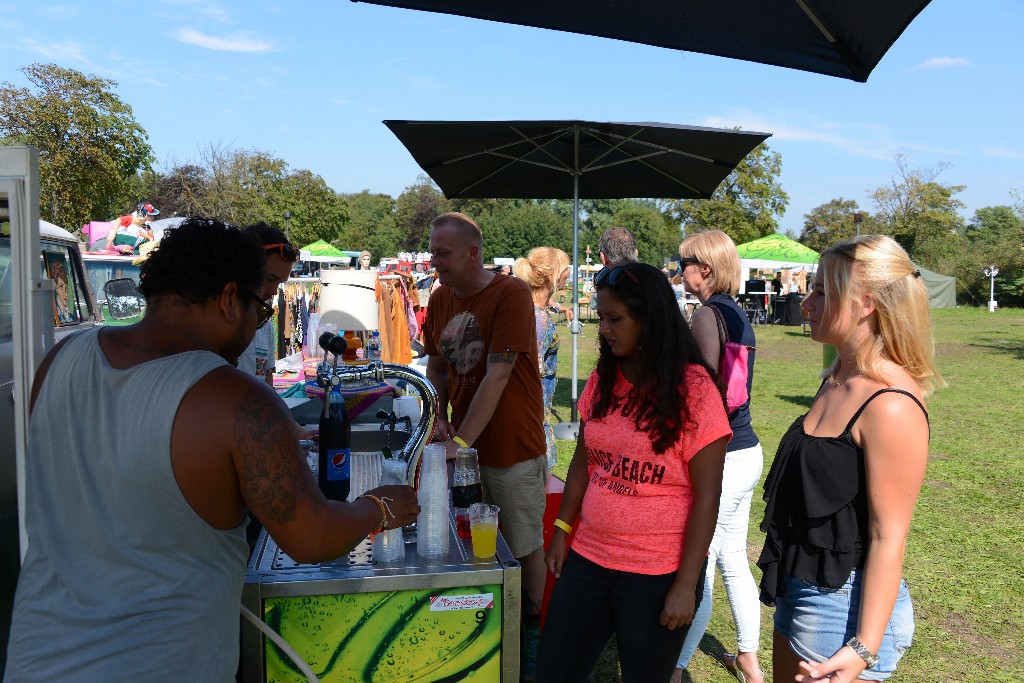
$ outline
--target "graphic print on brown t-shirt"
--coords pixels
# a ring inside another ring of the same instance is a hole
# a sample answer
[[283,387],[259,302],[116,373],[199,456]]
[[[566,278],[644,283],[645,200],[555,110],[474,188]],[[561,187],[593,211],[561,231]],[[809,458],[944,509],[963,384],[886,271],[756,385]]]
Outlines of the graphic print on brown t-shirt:
[[455,368],[457,375],[464,375],[473,370],[481,361],[485,353],[485,344],[482,338],[480,321],[470,312],[466,311],[455,315],[447,324],[441,333],[440,346],[440,351],[451,367]]

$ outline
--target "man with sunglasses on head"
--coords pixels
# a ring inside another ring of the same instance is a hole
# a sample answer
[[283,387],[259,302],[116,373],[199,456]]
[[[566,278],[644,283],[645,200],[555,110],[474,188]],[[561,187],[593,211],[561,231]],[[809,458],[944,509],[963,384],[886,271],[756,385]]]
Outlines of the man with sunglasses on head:
[[381,486],[351,503],[328,501],[320,492],[298,441],[298,428],[282,400],[262,381],[232,367],[274,310],[263,301],[265,249],[255,237],[214,219],[192,218],[169,230],[142,266],[140,288],[148,303],[141,322],[126,327],[99,327],[66,337],[44,358],[33,383],[26,464],[26,524],[29,540],[15,599],[5,675],[8,681],[235,681],[239,649],[239,607],[248,554],[245,531],[250,510],[291,558],[301,563],[327,562],[349,551],[370,533],[413,523],[419,510],[413,489],[405,486]]
[[[264,282],[261,293],[262,299],[272,306],[280,285],[287,281],[294,263],[298,260],[299,252],[281,231],[261,221],[243,228],[244,232],[254,236],[262,243],[266,256],[266,262],[264,270]],[[262,379],[273,388],[273,378],[276,367],[276,355],[277,342],[275,326],[267,324],[257,330],[252,342],[239,358],[238,369]]]

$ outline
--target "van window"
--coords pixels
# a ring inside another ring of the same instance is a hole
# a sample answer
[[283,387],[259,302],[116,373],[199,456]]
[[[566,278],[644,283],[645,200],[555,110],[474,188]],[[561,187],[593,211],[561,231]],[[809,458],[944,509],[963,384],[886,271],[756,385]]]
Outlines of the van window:
[[11,261],[11,246],[9,238],[0,238],[0,343],[13,341],[13,309]]
[[118,261],[87,258],[84,262],[87,275],[93,291],[101,307],[105,302],[104,285],[110,280],[126,278],[133,280],[137,287],[140,283],[140,266],[134,265],[128,260]]
[[53,309],[54,324],[59,327],[80,324],[89,313],[85,290],[80,274],[73,266],[69,247],[51,243],[42,242],[44,275],[52,280],[54,284]]

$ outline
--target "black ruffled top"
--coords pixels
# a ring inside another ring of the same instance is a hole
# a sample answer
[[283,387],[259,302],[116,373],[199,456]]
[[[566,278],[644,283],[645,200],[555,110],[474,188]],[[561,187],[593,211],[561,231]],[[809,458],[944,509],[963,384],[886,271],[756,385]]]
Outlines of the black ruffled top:
[[773,605],[777,596],[783,595],[786,575],[828,588],[840,588],[848,579],[851,571],[862,566],[867,534],[867,496],[865,480],[864,450],[854,443],[850,431],[869,402],[882,393],[893,392],[905,394],[921,405],[913,395],[898,389],[883,389],[870,396],[853,416],[842,433],[836,437],[817,437],[806,435],[803,426],[806,414],[797,419],[783,437],[764,485],[766,506],[765,516],[760,528],[767,536],[758,564],[762,571],[760,598],[764,604]]

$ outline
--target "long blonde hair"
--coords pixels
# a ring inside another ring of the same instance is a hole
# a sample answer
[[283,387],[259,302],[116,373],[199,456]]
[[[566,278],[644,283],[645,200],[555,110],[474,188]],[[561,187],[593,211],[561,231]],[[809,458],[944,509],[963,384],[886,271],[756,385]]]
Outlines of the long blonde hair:
[[[855,311],[859,294],[869,293],[874,297],[877,326],[872,329],[872,342],[857,349],[856,358],[857,366],[865,377],[883,384],[882,363],[887,359],[905,369],[916,382],[924,395],[930,394],[935,387],[946,385],[935,366],[928,294],[919,271],[907,254],[892,238],[880,235],[864,235],[834,244],[821,253],[819,266],[823,269],[825,318],[837,321],[843,305]],[[829,376],[838,366],[838,359],[822,376]]]

